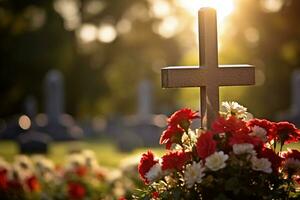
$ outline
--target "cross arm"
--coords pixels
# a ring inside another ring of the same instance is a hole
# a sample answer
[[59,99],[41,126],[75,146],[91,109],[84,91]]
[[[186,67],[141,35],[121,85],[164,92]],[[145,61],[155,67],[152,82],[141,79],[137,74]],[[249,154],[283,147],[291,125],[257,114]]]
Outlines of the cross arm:
[[218,69],[218,79],[217,77],[220,86],[228,86],[247,85],[254,85],[255,83],[255,67],[251,65],[220,65]]
[[201,86],[205,85],[205,78],[206,70],[200,70],[205,67],[193,66],[182,66],[180,67],[166,67],[161,69],[162,87],[165,88],[171,88],[186,87],[190,87]]

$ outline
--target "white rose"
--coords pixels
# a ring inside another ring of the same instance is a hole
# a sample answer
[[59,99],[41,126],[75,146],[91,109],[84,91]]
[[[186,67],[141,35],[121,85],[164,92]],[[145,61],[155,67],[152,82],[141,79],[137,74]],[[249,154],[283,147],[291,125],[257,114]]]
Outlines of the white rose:
[[209,169],[213,171],[216,171],[225,167],[226,165],[225,161],[227,160],[229,156],[223,153],[225,152],[221,151],[220,152],[216,152],[205,159],[206,163],[205,161],[205,166]]
[[200,162],[198,163],[194,162],[191,164],[187,165],[185,170],[184,173],[184,179],[187,186],[189,188],[194,187],[192,186],[196,183],[200,183],[202,182],[202,178],[205,176],[204,171],[205,169]]
[[161,167],[162,166],[158,163],[157,163],[151,167],[149,171],[145,174],[145,176],[149,182],[153,182],[160,178],[161,178],[161,177],[163,173]]
[[263,142],[266,142],[267,140],[267,131],[263,128],[259,126],[255,126],[252,128],[252,132],[249,134],[252,136],[256,136],[262,139]]
[[252,169],[256,171],[262,171],[266,173],[270,173],[272,172],[271,163],[267,158],[262,158],[252,157],[251,161],[252,165]]
[[233,150],[234,154],[239,155],[243,154],[247,154],[256,155],[256,153],[254,149],[254,146],[252,144],[246,143],[242,143],[244,144],[234,144],[233,146]]

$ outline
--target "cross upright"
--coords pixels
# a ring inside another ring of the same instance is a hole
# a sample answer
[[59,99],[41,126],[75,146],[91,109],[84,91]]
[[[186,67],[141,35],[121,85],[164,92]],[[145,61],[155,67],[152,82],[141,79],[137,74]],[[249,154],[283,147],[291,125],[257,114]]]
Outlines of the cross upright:
[[201,8],[198,13],[199,27],[199,54],[200,66],[167,67],[162,69],[162,87],[165,88],[194,87],[200,87],[200,106],[201,128],[207,128],[218,115],[219,107],[219,86],[226,86],[249,85],[255,85],[255,70],[254,66],[248,65],[218,65],[218,53],[217,30],[216,10],[212,8]]

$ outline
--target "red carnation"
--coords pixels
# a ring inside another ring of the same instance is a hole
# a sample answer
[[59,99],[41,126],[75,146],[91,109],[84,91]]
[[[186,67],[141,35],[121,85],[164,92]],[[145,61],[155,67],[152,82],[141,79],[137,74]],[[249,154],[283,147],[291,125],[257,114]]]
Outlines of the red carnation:
[[5,169],[1,169],[0,172],[0,190],[4,190],[7,189],[8,185],[7,174],[7,170]]
[[211,132],[208,132],[201,134],[197,141],[196,147],[197,151],[198,154],[200,158],[204,160],[204,159],[212,154],[216,151],[216,147],[217,143],[213,138],[213,133]]
[[174,169],[178,170],[182,170],[182,169],[184,165],[190,158],[190,154],[183,151],[170,151],[162,157],[162,170]]
[[268,140],[267,140],[268,142],[272,140],[276,137],[276,127],[275,123],[269,121],[264,119],[260,120],[262,119],[256,119],[256,118],[251,120],[246,124],[250,127],[253,128],[255,126],[261,127],[261,128],[265,129],[265,131],[267,132],[267,136],[266,134]]
[[83,199],[86,193],[86,191],[84,187],[79,183],[71,182],[69,182],[68,185],[68,193],[69,199],[74,200],[78,200]]
[[273,150],[268,148],[264,148],[259,154],[259,157],[262,158],[267,158],[272,164],[272,168],[273,172],[278,172],[278,170],[282,163],[283,159],[283,158],[276,154]]
[[212,130],[217,133],[232,133],[230,134],[237,133],[249,133],[249,129],[246,125],[246,122],[243,121],[239,119],[234,116],[231,116],[227,119],[223,117],[219,117],[212,125]]
[[287,122],[278,122],[277,124],[276,122],[277,136],[279,138],[281,145],[286,144],[292,143],[293,142],[297,142],[300,138],[300,130],[297,129],[294,124]]
[[255,146],[255,147],[259,147],[263,146],[263,142],[259,137],[253,136],[248,135],[250,134],[244,133],[234,133],[229,139],[229,145],[233,146],[234,144],[238,144],[249,143]]
[[185,108],[187,109],[182,109],[178,111],[177,111],[169,118],[168,119],[168,124],[172,126],[178,126],[178,125],[182,128],[187,131],[190,125],[192,120],[198,118],[200,118],[199,117],[197,113],[198,112],[194,112],[190,109]]
[[178,127],[179,126],[168,126],[167,130],[164,131],[160,139],[160,144],[166,144],[166,149],[170,149],[172,144],[175,143],[180,143],[181,141],[182,133],[183,135],[184,131],[183,129]]
[[29,177],[28,179],[26,179],[25,183],[27,187],[28,187],[31,192],[35,192],[40,191],[41,187],[40,189],[40,184],[38,180],[35,176],[33,176]]
[[138,171],[141,177],[145,183],[149,183],[149,182],[145,176],[148,171],[149,173],[149,171],[153,166],[159,162],[157,158],[155,161],[154,156],[154,155],[151,151],[147,151],[149,152],[143,154],[141,160],[140,158],[140,162],[138,166]]

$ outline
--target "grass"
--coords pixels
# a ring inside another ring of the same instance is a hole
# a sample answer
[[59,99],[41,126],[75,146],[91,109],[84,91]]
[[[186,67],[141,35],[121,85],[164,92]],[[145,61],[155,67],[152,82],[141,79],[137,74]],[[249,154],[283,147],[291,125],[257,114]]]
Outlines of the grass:
[[[143,148],[137,149],[131,152],[123,152],[119,151],[115,145],[111,142],[107,140],[102,140],[98,139],[96,140],[89,140],[77,142],[55,142],[50,145],[49,152],[47,156],[55,162],[59,164],[63,162],[65,158],[68,154],[71,151],[83,149],[89,149],[95,152],[98,160],[101,165],[109,167],[118,167],[122,160],[132,157],[140,156],[142,152],[147,151],[147,148]],[[10,162],[13,160],[14,156],[19,153],[18,147],[16,143],[12,141],[0,141],[0,156],[4,158]],[[164,149],[158,148],[154,148],[153,151],[158,155],[162,155]]]
[[[122,160],[133,157],[140,157],[142,153],[147,151],[148,148],[140,148],[128,153],[119,151],[117,147],[113,143],[108,140],[102,139],[95,140],[88,140],[77,142],[55,142],[50,145],[48,157],[52,159],[54,162],[59,164],[63,162],[65,158],[68,154],[71,151],[83,149],[89,149],[95,152],[98,160],[101,165],[109,167],[118,167],[122,161]],[[18,154],[18,147],[16,143],[12,141],[0,141],[0,156],[11,162],[13,160],[14,156]],[[160,148],[151,148],[151,149],[156,155],[160,156],[164,153],[164,149]],[[284,149],[291,148],[300,150],[300,143],[295,143],[284,147]]]

